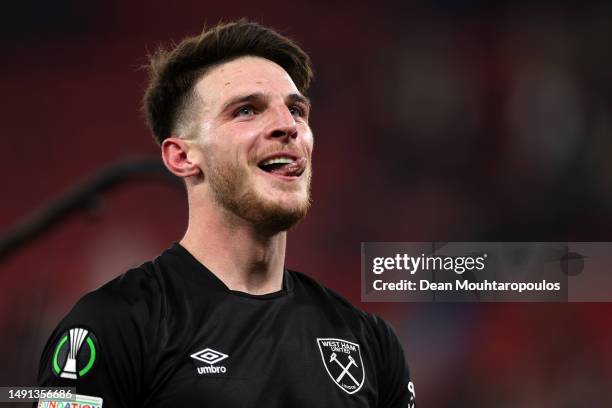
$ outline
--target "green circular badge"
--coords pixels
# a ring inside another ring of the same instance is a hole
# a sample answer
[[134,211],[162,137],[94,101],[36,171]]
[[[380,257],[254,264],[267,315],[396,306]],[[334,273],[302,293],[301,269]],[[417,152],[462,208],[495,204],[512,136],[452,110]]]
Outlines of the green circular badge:
[[97,341],[95,335],[90,330],[79,327],[74,327],[64,332],[59,338],[59,340],[54,350],[51,366],[52,372],[58,377],[70,379],[78,379],[90,373],[95,364],[97,357]]

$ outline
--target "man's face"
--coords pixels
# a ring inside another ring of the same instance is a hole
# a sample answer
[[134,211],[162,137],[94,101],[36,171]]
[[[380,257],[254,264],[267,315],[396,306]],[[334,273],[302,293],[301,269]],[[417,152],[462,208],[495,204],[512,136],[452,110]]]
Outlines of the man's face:
[[288,229],[305,215],[310,203],[311,156],[313,145],[313,137],[308,122],[310,105],[307,99],[300,94],[292,80],[285,70],[273,62],[257,57],[243,57],[212,68],[196,85],[195,90],[201,101],[198,117],[197,148],[201,150],[201,169],[217,203],[223,208],[265,230],[280,231]]

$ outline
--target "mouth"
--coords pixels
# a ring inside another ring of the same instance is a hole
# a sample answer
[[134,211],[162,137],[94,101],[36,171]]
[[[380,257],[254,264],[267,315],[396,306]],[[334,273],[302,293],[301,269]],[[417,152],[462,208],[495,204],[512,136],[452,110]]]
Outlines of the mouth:
[[282,153],[283,154],[276,154],[268,157],[259,162],[257,166],[264,172],[287,179],[295,179],[300,177],[306,169],[306,159],[304,158]]

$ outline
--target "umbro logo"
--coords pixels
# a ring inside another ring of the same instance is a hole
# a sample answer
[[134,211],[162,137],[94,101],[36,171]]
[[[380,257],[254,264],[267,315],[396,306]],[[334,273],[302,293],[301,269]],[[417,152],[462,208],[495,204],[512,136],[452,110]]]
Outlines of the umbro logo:
[[198,374],[213,374],[226,373],[227,371],[226,366],[215,366],[214,364],[218,363],[225,359],[229,357],[228,355],[215,350],[210,348],[206,348],[204,349],[190,355],[190,357],[196,360],[210,365],[206,366],[198,366],[197,369]]
[[195,359],[212,365],[226,359],[228,355],[217,351],[210,348],[206,348],[191,355],[191,357]]

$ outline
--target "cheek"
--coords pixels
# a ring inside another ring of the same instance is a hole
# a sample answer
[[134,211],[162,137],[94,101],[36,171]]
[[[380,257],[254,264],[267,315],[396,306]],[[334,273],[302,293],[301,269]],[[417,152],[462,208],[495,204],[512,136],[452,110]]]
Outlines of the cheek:
[[215,137],[219,150],[225,152],[228,159],[233,160],[237,163],[249,162],[255,158],[258,136],[262,133],[259,125],[253,121],[245,121],[243,122],[238,122],[225,125],[218,133],[217,131]]
[[304,141],[307,148],[309,152],[313,152],[312,151],[314,147],[314,140],[313,135],[310,129],[307,129],[307,130],[304,135]]

